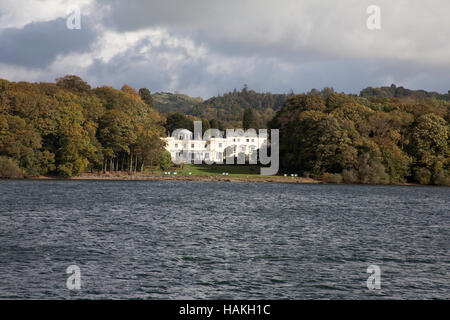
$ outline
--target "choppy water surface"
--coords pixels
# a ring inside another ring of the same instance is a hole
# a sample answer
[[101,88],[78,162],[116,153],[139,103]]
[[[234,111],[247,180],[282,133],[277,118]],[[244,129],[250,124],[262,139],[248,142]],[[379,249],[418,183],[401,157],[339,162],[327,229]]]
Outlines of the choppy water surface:
[[[268,183],[193,182],[173,181],[0,181],[0,298],[27,298],[50,299],[60,298],[177,299],[191,298],[226,299],[335,299],[409,298],[418,299],[450,299],[450,188],[417,187],[272,184]],[[81,270],[82,288],[77,293],[66,288],[66,267],[77,264]],[[367,267],[373,263],[381,268],[381,291],[369,291],[366,286]]]

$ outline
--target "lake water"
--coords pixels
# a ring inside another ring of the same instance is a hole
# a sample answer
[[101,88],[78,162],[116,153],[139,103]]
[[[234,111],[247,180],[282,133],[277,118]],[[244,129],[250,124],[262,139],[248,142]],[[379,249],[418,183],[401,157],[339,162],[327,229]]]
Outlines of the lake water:
[[[450,299],[450,188],[424,187],[322,185],[222,182],[156,181],[25,181],[0,181],[0,298],[14,299],[21,298],[54,299],[58,298],[171,299],[395,299]],[[81,291],[71,291],[66,288],[66,268],[71,265],[79,266],[81,273]],[[368,265],[378,265],[381,270],[381,289],[370,291],[366,286]]]

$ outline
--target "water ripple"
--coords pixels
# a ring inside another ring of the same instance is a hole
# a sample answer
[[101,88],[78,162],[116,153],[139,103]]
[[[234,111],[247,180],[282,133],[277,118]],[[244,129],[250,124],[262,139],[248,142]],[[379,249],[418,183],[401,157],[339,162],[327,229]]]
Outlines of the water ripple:
[[[399,299],[449,299],[450,241],[449,188],[376,186],[297,185],[291,184],[161,181],[0,181],[0,298],[69,299],[83,298],[146,299],[362,299],[394,298]],[[367,267],[373,263],[382,268],[382,289],[376,293],[366,289]],[[76,293],[66,288],[66,267],[73,264],[81,267],[82,289]]]

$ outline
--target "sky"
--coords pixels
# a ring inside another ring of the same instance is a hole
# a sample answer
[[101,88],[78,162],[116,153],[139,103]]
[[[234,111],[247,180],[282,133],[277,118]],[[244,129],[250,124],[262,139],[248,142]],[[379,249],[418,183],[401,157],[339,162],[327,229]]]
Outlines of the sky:
[[[225,0],[19,0],[0,0],[0,78],[16,81],[51,81],[67,74],[77,74],[94,87],[104,85],[120,88],[124,83],[136,88],[146,87],[153,91],[179,92],[205,98],[242,88],[244,84],[259,92],[285,93],[291,90],[298,93],[329,86],[340,92],[355,93],[368,86],[387,86],[393,83],[412,89],[422,89],[447,93],[450,89],[450,1],[445,0]],[[380,29],[369,29],[366,23],[373,13],[366,13],[370,4],[380,7]],[[73,25],[76,8],[80,10],[80,28],[67,28],[67,19]]]

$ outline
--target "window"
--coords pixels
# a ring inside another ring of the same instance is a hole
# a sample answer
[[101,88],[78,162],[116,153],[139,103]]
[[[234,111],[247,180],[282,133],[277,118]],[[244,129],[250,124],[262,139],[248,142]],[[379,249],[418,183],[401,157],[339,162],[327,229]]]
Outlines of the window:
[[206,149],[208,146],[206,143],[204,147]]
[[251,142],[254,142],[254,139],[251,139]]
[[240,139],[237,139],[238,142],[240,142]]
[[175,148],[178,148],[178,144],[175,144]]
[[236,142],[236,139],[233,139],[233,142]]
[[194,148],[196,146],[193,144],[191,144],[191,148]]
[[221,143],[219,143],[219,148],[222,148],[223,144]]
[[244,152],[246,151],[246,146],[244,145],[242,146],[241,147],[241,151]]
[[249,139],[246,139],[246,142],[249,142]]

